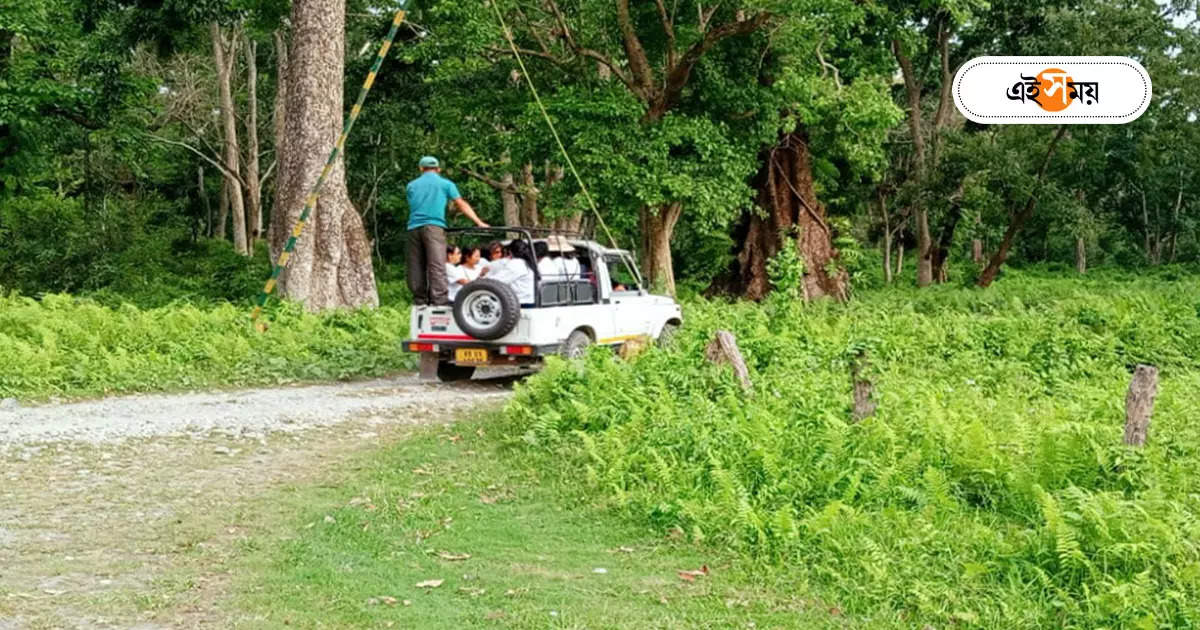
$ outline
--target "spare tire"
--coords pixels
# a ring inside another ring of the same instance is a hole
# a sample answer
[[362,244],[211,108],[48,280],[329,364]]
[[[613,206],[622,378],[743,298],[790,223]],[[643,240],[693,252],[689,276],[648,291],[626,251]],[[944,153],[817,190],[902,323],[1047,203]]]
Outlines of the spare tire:
[[512,287],[506,283],[495,279],[481,278],[464,285],[460,290],[453,304],[453,314],[458,327],[467,334],[477,339],[492,340],[502,337],[514,329],[520,317],[520,303]]

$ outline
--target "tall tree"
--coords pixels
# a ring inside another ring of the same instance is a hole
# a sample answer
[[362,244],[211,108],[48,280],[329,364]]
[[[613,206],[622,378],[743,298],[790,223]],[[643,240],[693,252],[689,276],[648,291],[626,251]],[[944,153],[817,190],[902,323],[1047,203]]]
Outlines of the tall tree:
[[227,174],[225,186],[228,196],[232,217],[234,249],[239,253],[245,254],[249,253],[246,229],[246,216],[242,185],[238,176],[240,172],[239,159],[240,153],[237,130],[237,114],[234,102],[232,86],[232,77],[236,59],[238,34],[236,29],[232,29],[227,37],[219,23],[214,21],[210,25],[214,64],[216,68],[220,108],[222,120],[223,160]]
[[[308,191],[315,184],[343,126],[343,79],[345,36],[345,0],[295,0],[291,14],[292,39],[288,52],[284,133],[287,139],[279,159],[275,210],[269,230],[273,257],[282,250],[303,208]],[[350,202],[345,177],[344,159],[340,155],[326,180],[315,209],[279,286],[283,295],[302,302],[310,310],[378,305],[370,248],[361,218]]]

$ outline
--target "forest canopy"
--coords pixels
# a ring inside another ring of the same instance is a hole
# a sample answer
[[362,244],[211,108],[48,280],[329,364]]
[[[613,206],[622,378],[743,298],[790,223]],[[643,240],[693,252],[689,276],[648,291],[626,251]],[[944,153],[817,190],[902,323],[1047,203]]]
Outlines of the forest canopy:
[[[761,298],[772,289],[767,267],[790,240],[799,249],[807,296],[848,297],[854,286],[895,282],[974,282],[1028,205],[1002,263],[1137,266],[1196,261],[1199,256],[1197,26],[1195,2],[1138,0],[930,0],[925,2],[776,0],[735,2],[495,0],[584,183],[620,242],[638,250],[643,269],[657,286]],[[0,283],[27,294],[140,287],[157,296],[246,299],[252,282],[222,282],[180,294],[165,277],[266,275],[263,259],[251,257],[299,208],[276,209],[304,197],[279,188],[286,164],[288,59],[297,33],[289,2],[247,0],[188,2],[32,0],[4,8],[0,31]],[[406,212],[403,190],[421,155],[435,154],[488,222],[590,230],[594,221],[530,95],[491,4],[414,1],[345,151],[346,205],[379,273],[400,262]],[[949,100],[949,82],[959,65],[975,56],[1061,53],[1126,56],[1139,60],[1154,80],[1154,103],[1131,125],[1072,126],[1052,149],[1053,128],[975,124],[962,119]],[[397,6],[352,0],[346,6],[342,110],[358,90]]]

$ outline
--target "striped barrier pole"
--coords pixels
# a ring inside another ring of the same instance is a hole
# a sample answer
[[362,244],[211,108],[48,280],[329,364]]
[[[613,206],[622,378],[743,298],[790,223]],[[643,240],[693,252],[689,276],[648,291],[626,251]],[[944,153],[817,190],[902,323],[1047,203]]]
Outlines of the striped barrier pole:
[[390,29],[378,53],[347,121],[330,154],[320,175],[307,196],[304,207],[286,243],[275,264],[271,274],[258,297],[251,316],[252,321],[259,332],[266,331],[265,323],[260,321],[261,315],[269,296],[277,286],[278,278],[288,263],[303,232],[304,227],[314,208],[322,188],[337,159],[343,150],[346,140],[358,117],[379,70],[405,17],[405,10],[398,10],[395,15]]

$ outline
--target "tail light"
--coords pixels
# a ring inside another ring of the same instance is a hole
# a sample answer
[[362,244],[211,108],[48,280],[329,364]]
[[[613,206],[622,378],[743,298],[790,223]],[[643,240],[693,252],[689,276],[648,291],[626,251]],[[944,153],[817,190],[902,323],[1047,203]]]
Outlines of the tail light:
[[511,345],[503,347],[505,354],[512,355],[532,355],[534,351],[533,346],[515,346]]
[[410,352],[431,352],[436,351],[436,345],[428,343],[411,343],[407,345]]

